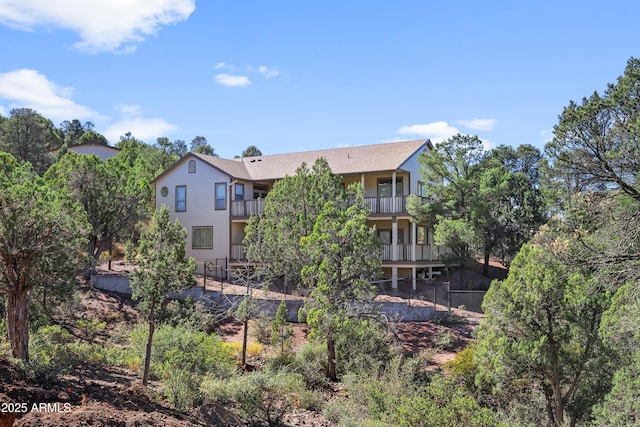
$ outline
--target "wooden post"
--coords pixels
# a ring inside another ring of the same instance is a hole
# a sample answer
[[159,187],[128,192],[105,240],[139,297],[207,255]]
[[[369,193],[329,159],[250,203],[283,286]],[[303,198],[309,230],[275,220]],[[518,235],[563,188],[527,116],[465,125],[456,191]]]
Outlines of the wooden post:
[[451,307],[451,284],[450,280],[446,282],[447,286],[448,300],[448,310],[450,313]]

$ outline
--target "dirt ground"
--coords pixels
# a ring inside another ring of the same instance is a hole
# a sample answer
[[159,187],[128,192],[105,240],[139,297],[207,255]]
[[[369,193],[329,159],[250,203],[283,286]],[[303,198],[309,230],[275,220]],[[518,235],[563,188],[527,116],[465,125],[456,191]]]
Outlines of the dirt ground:
[[[11,426],[67,426],[71,427],[90,426],[242,426],[244,423],[222,405],[207,405],[187,414],[175,410],[160,395],[161,385],[153,382],[149,388],[141,387],[139,372],[123,368],[87,365],[78,367],[63,378],[59,384],[46,388],[30,383],[21,371],[13,366],[6,357],[0,357],[0,427]],[[431,359],[434,368],[454,358],[457,352],[473,339],[472,332],[482,318],[481,314],[455,309],[450,310],[461,321],[451,324],[432,322],[401,322],[394,325],[397,338],[405,352],[416,353],[429,349],[440,348]],[[84,286],[81,290],[84,310],[77,314],[78,318],[106,320],[108,327],[95,340],[102,343],[108,334],[113,334],[120,326],[136,324],[140,320],[134,304],[128,296]],[[285,418],[286,425],[333,427],[331,423],[316,413],[298,410]],[[425,299],[419,300],[419,292],[402,288],[380,294],[378,299],[401,300],[416,304],[432,304],[426,299],[429,289],[425,290]],[[239,322],[229,321],[220,326],[218,334],[228,342],[242,341],[242,326]],[[295,345],[300,346],[306,342],[309,330],[305,324],[294,324]],[[72,323],[65,325],[75,337],[82,338],[82,333]],[[446,348],[438,347],[438,339],[447,333],[450,343]],[[225,283],[225,292],[244,292],[243,288],[237,289]],[[438,304],[438,310],[444,313],[447,308]],[[126,266],[121,265],[116,270],[125,270]],[[214,282],[209,282],[209,286],[219,286]],[[286,298],[301,298],[289,294]]]

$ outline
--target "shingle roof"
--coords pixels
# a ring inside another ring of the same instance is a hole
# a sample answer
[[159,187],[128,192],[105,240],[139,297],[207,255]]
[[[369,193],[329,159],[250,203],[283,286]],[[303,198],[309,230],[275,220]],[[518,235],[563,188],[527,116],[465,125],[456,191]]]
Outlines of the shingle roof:
[[343,175],[370,172],[399,170],[406,161],[415,153],[432,145],[428,139],[329,149],[301,152],[230,159],[226,159],[195,153],[191,153],[199,158],[235,178],[256,181],[277,179],[294,175],[297,168],[304,162],[311,166],[318,157],[325,157],[333,173]]

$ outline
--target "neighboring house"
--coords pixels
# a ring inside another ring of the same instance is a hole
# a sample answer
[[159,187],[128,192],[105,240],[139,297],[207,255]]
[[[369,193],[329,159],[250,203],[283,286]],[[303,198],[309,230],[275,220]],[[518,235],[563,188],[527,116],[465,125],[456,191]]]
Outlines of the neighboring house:
[[[121,151],[117,148],[107,145],[92,143],[87,143],[73,146],[66,148],[70,151],[73,151],[78,153],[90,155],[95,154],[104,161],[114,156]],[[59,150],[53,150],[50,152],[53,157],[57,156]]]
[[414,289],[418,275],[428,277],[445,266],[439,257],[448,250],[433,244],[432,230],[429,226],[412,223],[406,209],[406,199],[409,194],[420,194],[422,190],[419,157],[420,152],[433,148],[429,139],[373,145],[231,159],[226,159],[190,152],[154,179],[157,208],[164,203],[187,230],[187,254],[199,261],[226,259],[230,268],[246,262],[242,241],[245,235],[244,229],[250,215],[263,213],[265,198],[276,180],[295,175],[296,169],[305,161],[310,167],[319,156],[326,159],[333,173],[341,175],[345,186],[358,181],[365,190],[365,200],[370,209],[370,224],[375,225],[382,244],[382,264],[385,276],[391,279],[393,288],[397,287],[398,278],[412,278]]

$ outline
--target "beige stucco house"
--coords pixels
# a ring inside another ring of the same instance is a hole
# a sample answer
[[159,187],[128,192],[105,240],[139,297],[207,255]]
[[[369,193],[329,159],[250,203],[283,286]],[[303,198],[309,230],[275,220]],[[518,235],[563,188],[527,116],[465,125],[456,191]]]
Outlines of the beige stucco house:
[[417,276],[429,276],[445,266],[439,257],[448,250],[434,245],[431,230],[428,226],[411,222],[406,209],[406,199],[409,194],[421,194],[422,186],[418,157],[421,152],[433,148],[429,139],[371,145],[231,159],[226,159],[190,152],[154,179],[156,206],[167,205],[173,217],[178,219],[187,229],[187,254],[202,262],[224,259],[230,268],[246,261],[243,247],[244,229],[250,215],[263,213],[265,197],[278,179],[294,175],[297,168],[304,162],[310,165],[319,157],[325,158],[333,172],[342,176],[345,186],[358,181],[363,186],[367,203],[370,209],[369,223],[375,226],[382,243],[381,257],[384,273],[395,289],[400,278],[411,278],[415,289]]

